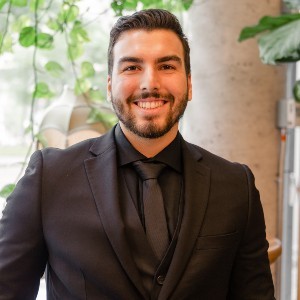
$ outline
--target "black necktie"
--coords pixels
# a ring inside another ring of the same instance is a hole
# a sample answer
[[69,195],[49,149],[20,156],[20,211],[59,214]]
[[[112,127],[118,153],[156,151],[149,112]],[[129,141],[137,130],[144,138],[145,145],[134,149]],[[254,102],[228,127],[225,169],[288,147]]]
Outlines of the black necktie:
[[145,224],[146,234],[150,244],[152,248],[158,259],[162,259],[163,256],[169,244],[168,230],[167,225],[162,194],[157,179],[159,175],[165,166],[164,164],[156,163],[149,163],[138,161],[133,163],[136,170],[143,181],[143,200],[144,208]]

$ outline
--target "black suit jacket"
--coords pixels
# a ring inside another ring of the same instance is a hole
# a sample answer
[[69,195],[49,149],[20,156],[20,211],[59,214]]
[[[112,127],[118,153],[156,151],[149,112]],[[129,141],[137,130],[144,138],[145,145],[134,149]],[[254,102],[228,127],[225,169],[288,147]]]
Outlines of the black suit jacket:
[[[46,266],[48,299],[147,299],[137,268],[134,263],[124,232],[124,224],[120,213],[117,174],[116,149],[113,130],[102,137],[85,141],[64,150],[50,148],[35,152],[23,178],[19,182],[14,192],[8,199],[0,225],[0,299],[33,299],[37,293],[40,278]],[[183,141],[184,183],[184,214],[175,252],[158,299],[201,299],[206,300],[237,299],[270,300],[275,298],[267,254],[268,244],[266,240],[264,218],[258,191],[255,189],[253,175],[246,166],[226,161],[196,146]]]

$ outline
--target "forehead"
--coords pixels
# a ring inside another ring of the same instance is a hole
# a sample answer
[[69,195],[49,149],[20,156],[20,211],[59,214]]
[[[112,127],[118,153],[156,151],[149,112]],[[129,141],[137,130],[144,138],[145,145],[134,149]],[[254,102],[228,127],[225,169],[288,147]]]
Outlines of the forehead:
[[182,43],[178,36],[171,30],[163,29],[146,30],[142,29],[134,29],[132,30],[128,30],[122,33],[116,43],[114,47],[114,56],[115,60],[117,60],[124,56],[159,56],[176,55],[183,58],[184,53]]

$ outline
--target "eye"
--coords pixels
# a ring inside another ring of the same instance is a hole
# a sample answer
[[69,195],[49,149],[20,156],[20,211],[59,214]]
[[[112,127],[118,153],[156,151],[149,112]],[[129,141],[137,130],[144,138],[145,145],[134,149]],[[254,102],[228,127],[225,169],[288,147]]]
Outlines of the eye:
[[123,68],[123,72],[130,71],[137,71],[138,69],[138,67],[134,65],[129,65],[131,66],[127,66]]
[[172,65],[166,64],[164,65],[163,65],[159,68],[162,70],[175,70],[176,68]]

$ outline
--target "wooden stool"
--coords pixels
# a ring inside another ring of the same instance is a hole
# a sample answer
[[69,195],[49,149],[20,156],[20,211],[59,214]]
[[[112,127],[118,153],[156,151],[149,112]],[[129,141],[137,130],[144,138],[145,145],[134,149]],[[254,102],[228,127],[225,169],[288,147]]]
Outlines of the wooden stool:
[[279,239],[275,238],[272,238],[268,239],[269,244],[268,255],[270,264],[274,263],[276,260],[281,254],[282,250],[281,241]]

